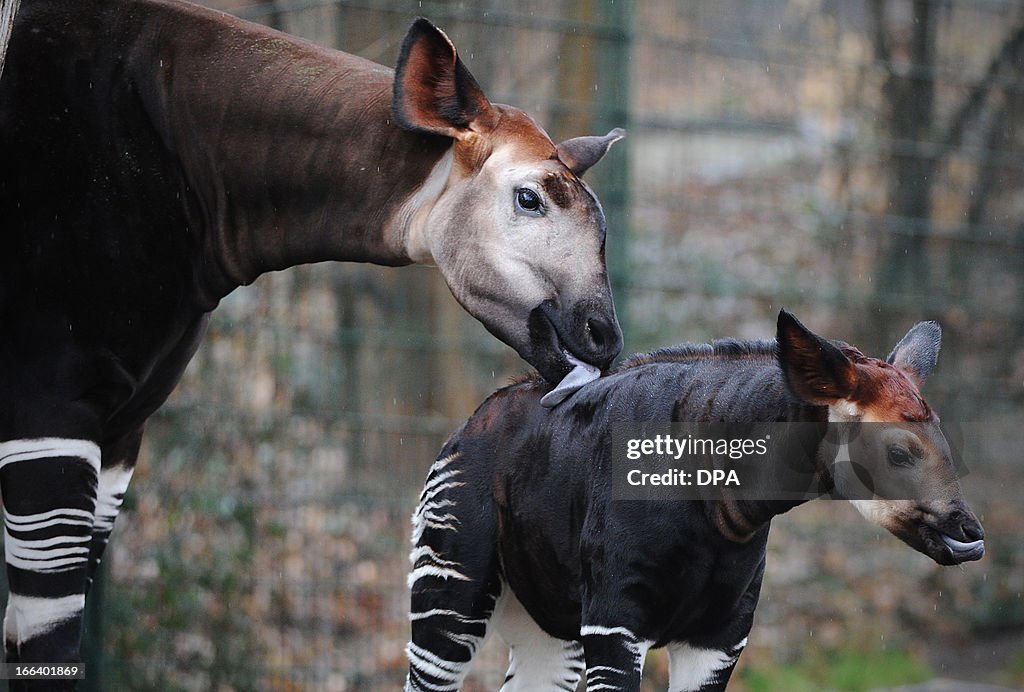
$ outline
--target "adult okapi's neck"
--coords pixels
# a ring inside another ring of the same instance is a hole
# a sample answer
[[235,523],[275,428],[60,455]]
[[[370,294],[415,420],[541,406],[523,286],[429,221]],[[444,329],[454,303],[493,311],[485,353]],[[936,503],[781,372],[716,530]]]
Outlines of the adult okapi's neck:
[[157,129],[179,161],[191,232],[197,237],[196,280],[197,301],[211,306],[235,287],[252,282],[261,273],[310,262],[342,260],[401,265],[411,263],[407,243],[409,200],[436,166],[442,168],[451,139],[405,132],[391,122],[393,72],[385,67],[206,10],[159,5],[137,40],[136,70],[149,69],[156,85],[149,107]]

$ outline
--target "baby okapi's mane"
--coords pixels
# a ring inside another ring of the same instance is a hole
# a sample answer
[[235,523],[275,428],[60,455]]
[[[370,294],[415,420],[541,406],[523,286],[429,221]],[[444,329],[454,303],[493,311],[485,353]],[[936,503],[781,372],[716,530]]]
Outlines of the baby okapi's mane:
[[[777,357],[777,345],[775,340],[760,340],[744,341],[733,339],[721,339],[710,343],[692,343],[663,348],[651,352],[634,354],[610,370],[606,375],[613,375],[632,368],[653,363],[676,363],[695,362],[708,359],[723,360],[762,359],[769,361],[775,361]],[[510,378],[507,388],[516,388],[524,386],[550,387],[536,371],[532,371]]]
[[[759,360],[770,363],[776,362],[778,357],[778,345],[775,339],[748,340],[721,339],[708,343],[689,343],[664,348],[645,353],[634,354],[610,370],[606,375],[613,375],[643,365],[662,363],[691,363],[706,360],[726,361]],[[551,388],[535,370],[512,377],[504,389],[513,389],[525,386],[545,388]],[[889,367],[883,362],[866,356],[857,348],[842,341],[831,342],[838,348],[854,363],[873,363]]]
[[684,344],[657,350],[652,352],[634,355],[630,357],[612,371],[613,374],[639,366],[656,363],[685,363],[711,359],[718,360],[767,360],[774,361],[777,357],[777,344],[775,340],[758,340],[744,341],[733,339],[721,339],[710,343]]

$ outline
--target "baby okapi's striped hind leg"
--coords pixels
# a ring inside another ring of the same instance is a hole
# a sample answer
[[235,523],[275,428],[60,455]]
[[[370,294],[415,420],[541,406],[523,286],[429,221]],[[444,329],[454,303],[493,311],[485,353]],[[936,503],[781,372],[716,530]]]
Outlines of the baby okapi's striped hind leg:
[[558,639],[546,633],[527,612],[510,588],[505,584],[494,614],[494,627],[509,646],[509,665],[501,692],[527,692],[548,691],[575,692],[584,670],[583,649],[580,641]]
[[489,508],[488,488],[475,487],[470,477],[471,469],[460,467],[460,453],[443,454],[431,467],[413,519],[410,585],[411,593],[411,640],[406,648],[410,665],[405,690],[410,691],[450,691],[460,689],[479,646],[484,639],[501,587],[496,551],[496,520]]
[[[7,661],[58,663],[78,661],[82,614],[87,586],[90,552],[96,513],[96,497],[101,458],[100,447],[90,439],[36,438],[0,442],[0,487],[4,505],[6,562],[10,594],[4,624]],[[60,687],[51,680],[48,688]]]
[[639,690],[642,672],[647,652],[653,642],[642,639],[624,627],[609,627],[593,625],[585,625],[580,628],[586,664],[587,688],[588,692],[599,690],[614,690],[620,692],[627,692]]

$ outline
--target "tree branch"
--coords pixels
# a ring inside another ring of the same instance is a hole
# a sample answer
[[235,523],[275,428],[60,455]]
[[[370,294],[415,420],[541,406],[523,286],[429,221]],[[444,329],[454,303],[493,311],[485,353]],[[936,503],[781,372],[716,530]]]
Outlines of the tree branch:
[[1007,38],[1000,50],[992,59],[985,74],[973,88],[958,110],[951,118],[945,134],[939,141],[939,149],[935,157],[939,161],[960,145],[964,132],[969,121],[976,116],[995,84],[1000,71],[1004,65],[1011,64],[1018,59],[1024,44],[1024,21]]

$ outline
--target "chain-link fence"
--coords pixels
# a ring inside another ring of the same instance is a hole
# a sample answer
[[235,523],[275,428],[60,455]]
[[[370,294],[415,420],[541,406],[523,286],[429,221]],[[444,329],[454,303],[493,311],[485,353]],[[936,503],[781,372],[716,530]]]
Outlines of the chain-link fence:
[[[940,364],[926,394],[949,421],[1021,420],[1024,384],[1024,6],[998,0],[757,0],[524,0],[518,3],[363,0],[274,2],[234,7],[212,3],[251,19],[390,65],[412,16],[425,14],[445,29],[489,97],[529,110],[556,139],[625,126],[629,136],[589,175],[609,217],[609,258],[628,351],[725,336],[770,338],[779,306],[787,306],[813,329],[882,357],[914,321],[936,318],[945,330]],[[216,313],[208,337],[174,396],[149,425],[147,443],[109,551],[108,572],[87,635],[106,689],[373,690],[398,688],[404,678],[409,518],[427,468],[445,438],[487,394],[526,366],[459,308],[434,270],[318,264],[268,276],[228,297]],[[1012,685],[1024,682],[1024,547],[1021,536],[1024,472],[1019,449],[995,441],[989,454],[972,460],[965,491],[987,527],[988,557],[963,569],[939,568],[836,503],[813,503],[776,521],[762,603],[735,686],[748,689],[861,688],[947,677]],[[504,673],[502,648],[491,643],[469,689],[494,689]],[[654,680],[664,680],[665,660],[653,653],[647,666]]]

